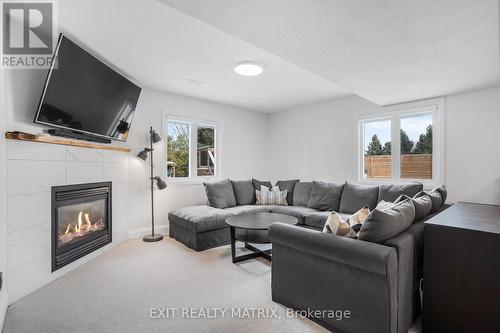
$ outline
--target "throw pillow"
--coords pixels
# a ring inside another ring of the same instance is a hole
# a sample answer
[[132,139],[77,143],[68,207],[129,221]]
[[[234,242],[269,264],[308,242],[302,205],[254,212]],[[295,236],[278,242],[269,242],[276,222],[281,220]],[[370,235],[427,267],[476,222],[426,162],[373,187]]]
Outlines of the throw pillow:
[[340,215],[334,211],[329,215],[329,216],[325,223],[324,227],[323,232],[345,237],[353,238],[357,237],[356,233],[346,221],[344,221]]
[[352,214],[354,213],[366,205],[372,210],[377,206],[379,187],[378,185],[365,185],[346,182],[344,186],[341,198],[340,207],[340,213],[347,213]]
[[294,189],[293,200],[293,205],[296,206],[307,206],[310,197],[312,186],[312,182],[297,182]]
[[357,238],[359,230],[366,219],[370,212],[367,206],[361,209],[346,220],[344,220],[342,216],[334,211],[330,214],[327,220],[323,229],[323,232],[328,233],[332,233],[336,235],[349,237],[352,238]]
[[272,185],[270,181],[261,181],[254,179],[252,179],[252,183],[254,188],[254,190],[260,190],[261,186],[264,186],[271,189]]
[[365,206],[351,216],[349,217],[347,221],[353,230],[357,233],[359,232],[362,225],[370,214],[370,210],[368,206]]
[[343,189],[343,185],[339,185],[332,183],[328,183],[316,181],[313,181],[312,184],[311,192],[307,207],[317,209],[322,211],[331,210],[338,211],[340,206],[340,201]]
[[218,181],[220,182],[208,183],[203,183],[206,193],[209,205],[215,208],[220,208],[222,209],[236,206],[236,201],[232,185],[229,180]]
[[415,210],[415,217],[413,222],[419,221],[427,216],[430,212],[432,208],[432,202],[429,196],[422,191],[421,191],[412,198],[406,195],[402,195],[393,203],[398,203],[406,199],[410,199],[414,206]]
[[425,192],[430,198],[432,202],[432,207],[430,212],[431,214],[435,213],[439,211],[442,205],[442,198],[440,193],[438,192],[431,191],[429,192]]
[[261,186],[261,190],[256,190],[257,205],[288,205],[286,199],[287,195],[287,191],[280,191],[278,187],[273,187],[275,188],[270,189],[264,186]]
[[361,227],[358,238],[361,240],[378,243],[382,243],[404,231],[412,224],[415,216],[415,209],[411,200],[406,199],[396,204],[381,201],[373,211],[369,215]]
[[281,191],[287,190],[287,201],[288,205],[293,205],[293,197],[295,185],[300,181],[298,180],[288,180],[284,181],[278,180],[275,186],[278,186]]
[[251,180],[244,181],[237,181],[231,180],[232,185],[237,205],[251,205],[255,204],[256,200],[254,188]]
[[433,192],[438,192],[441,196],[442,200],[441,204],[441,208],[446,203],[447,195],[447,190],[444,184],[440,184],[442,185],[437,186],[430,191]]
[[418,193],[423,190],[423,185],[420,183],[410,183],[406,184],[384,184],[379,186],[379,191],[378,202],[382,201],[391,202],[395,201],[400,195],[406,195],[410,197],[414,197]]

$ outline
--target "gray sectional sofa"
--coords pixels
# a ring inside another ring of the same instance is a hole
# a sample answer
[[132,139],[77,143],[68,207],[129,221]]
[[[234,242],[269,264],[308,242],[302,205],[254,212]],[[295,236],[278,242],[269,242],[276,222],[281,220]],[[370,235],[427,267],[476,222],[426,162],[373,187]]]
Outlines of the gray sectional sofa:
[[[332,209],[346,218],[367,204],[372,211],[381,200],[394,201],[402,194],[412,197],[422,191],[422,185],[417,183],[402,185],[362,185],[346,182],[338,193],[338,187],[324,183],[313,187],[313,183],[296,181],[293,187],[287,181],[281,187],[293,188],[293,195],[286,199],[293,205],[285,206],[262,206],[251,204],[255,198],[246,197],[244,202],[237,199],[243,195],[235,193],[235,207],[217,208],[206,205],[178,209],[169,214],[170,236],[196,251],[200,251],[230,243],[229,227],[224,222],[228,216],[248,212],[275,212],[296,216],[299,221],[296,226],[274,223],[269,230],[269,236],[273,244],[272,275],[272,299],[277,302],[297,310],[348,310],[351,318],[340,320],[323,316],[310,318],[326,328],[340,332],[406,333],[420,313],[419,283],[422,277],[423,245],[423,222],[447,207],[441,204],[442,199],[446,200],[446,194],[432,193],[433,207],[433,213],[413,223],[408,229],[381,243],[375,243],[337,236],[321,232]],[[221,201],[233,204],[232,199]],[[255,189],[261,185],[254,182]],[[238,185],[232,188],[244,188]],[[338,195],[338,200],[331,200]]]

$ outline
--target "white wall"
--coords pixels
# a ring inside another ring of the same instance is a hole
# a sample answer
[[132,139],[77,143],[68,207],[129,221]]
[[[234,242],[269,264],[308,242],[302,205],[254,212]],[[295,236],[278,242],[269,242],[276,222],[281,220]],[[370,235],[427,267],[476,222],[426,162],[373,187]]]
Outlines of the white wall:
[[[222,127],[222,136],[220,145],[222,178],[247,179],[254,177],[268,177],[269,146],[268,141],[269,115],[240,109],[172,94],[145,89],[142,93],[139,102],[130,137],[127,144],[132,150],[131,157],[148,145],[148,137],[149,125],[153,127],[165,139],[164,126],[164,118],[166,114],[218,122]],[[129,192],[129,227],[131,235],[137,235],[142,229],[150,230],[149,168],[148,164],[136,158],[132,157],[129,170],[130,175]],[[202,183],[180,185],[170,184],[166,190],[155,192],[156,226],[166,226],[168,222],[167,217],[168,212],[174,209],[190,205],[206,203],[206,197]],[[165,178],[166,170],[165,145],[163,143],[155,147],[155,174]]]
[[271,133],[273,169],[272,175],[275,180],[297,178],[305,181],[320,180],[342,182],[347,179],[354,180],[356,176],[355,164],[357,154],[355,148],[354,118],[357,113],[372,109],[377,106],[359,97],[351,96],[326,102],[298,108],[278,113],[271,114]]
[[[271,115],[271,135],[274,179],[299,178],[305,180],[319,179],[341,182],[345,180],[357,181],[357,127],[356,118],[360,113],[381,112],[387,110],[357,96],[352,96],[277,113]],[[444,181],[449,191],[449,202],[466,201],[500,204],[500,172],[498,166],[500,162],[500,150],[496,148],[498,137],[498,125],[500,121],[500,86],[479,91],[444,97],[445,111],[445,168]]]
[[454,200],[500,204],[500,90],[500,86],[475,92],[454,95],[446,97],[446,117],[445,124],[446,146],[446,167],[445,171],[446,181],[450,194],[450,199]]

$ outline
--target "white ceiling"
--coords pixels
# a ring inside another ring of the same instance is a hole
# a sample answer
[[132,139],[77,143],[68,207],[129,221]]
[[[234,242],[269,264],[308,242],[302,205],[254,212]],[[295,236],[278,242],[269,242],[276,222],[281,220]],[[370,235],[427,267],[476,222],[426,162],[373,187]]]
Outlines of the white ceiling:
[[387,0],[383,1],[317,0],[158,0],[163,3],[201,20],[323,77],[373,102],[383,105],[456,93],[500,84],[499,55],[499,15],[498,0]]
[[[333,82],[310,72],[277,56],[192,17],[164,5],[154,0],[66,0],[58,2],[60,30],[81,43],[105,60],[135,80],[142,86],[213,101],[259,111],[271,112],[350,94]],[[243,77],[234,73],[233,66],[242,60],[253,60],[262,63],[266,69],[259,77]],[[194,85],[187,82],[194,79]],[[197,81],[205,82],[196,86]]]

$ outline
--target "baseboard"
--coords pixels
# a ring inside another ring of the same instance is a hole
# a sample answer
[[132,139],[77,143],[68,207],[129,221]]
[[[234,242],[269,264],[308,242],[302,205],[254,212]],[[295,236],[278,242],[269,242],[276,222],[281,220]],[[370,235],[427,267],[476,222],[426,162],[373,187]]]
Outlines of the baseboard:
[[[151,228],[140,228],[136,229],[132,229],[128,231],[128,238],[130,239],[134,239],[142,237],[147,234],[151,233]],[[159,226],[155,226],[155,233],[166,234],[168,233],[168,225],[161,225]]]
[[2,290],[0,292],[0,333],[3,329],[3,328],[5,317],[7,312],[8,302],[8,295],[5,286],[4,286]]

